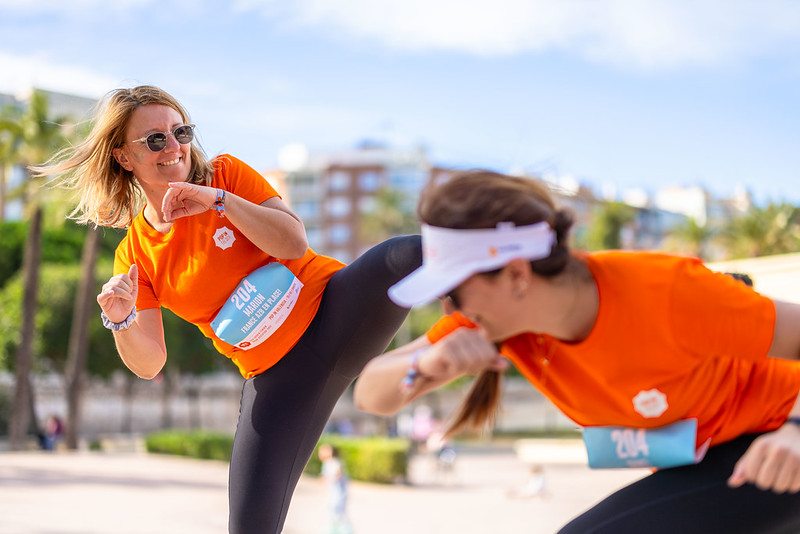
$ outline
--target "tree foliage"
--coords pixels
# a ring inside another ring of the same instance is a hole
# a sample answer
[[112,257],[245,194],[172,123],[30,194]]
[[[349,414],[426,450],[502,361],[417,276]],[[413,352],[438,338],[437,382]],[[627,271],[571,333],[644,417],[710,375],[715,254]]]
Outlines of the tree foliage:
[[755,257],[800,251],[800,208],[786,202],[771,202],[762,208],[754,206],[743,215],[732,219],[722,231],[722,238],[729,252],[731,258]]
[[621,233],[624,227],[634,219],[635,215],[635,208],[621,202],[609,202],[601,205],[596,211],[593,222],[586,238],[587,247],[591,250],[603,250],[618,249],[622,248]]

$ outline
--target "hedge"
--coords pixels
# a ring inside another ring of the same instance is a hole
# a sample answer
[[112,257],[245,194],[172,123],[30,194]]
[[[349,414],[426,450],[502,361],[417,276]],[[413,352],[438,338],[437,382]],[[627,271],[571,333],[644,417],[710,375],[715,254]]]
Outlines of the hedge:
[[[320,439],[305,469],[305,473],[314,476],[320,476],[321,464],[317,454],[318,444],[327,443],[336,448],[350,479],[378,483],[393,483],[407,480],[410,443],[407,439],[374,437],[353,437],[328,434],[324,434]],[[233,444],[233,435],[198,431],[169,430],[150,434],[145,439],[147,451],[151,453],[171,454],[196,458],[230,461]]]
[[353,437],[330,434],[324,434],[321,438],[305,469],[306,473],[317,477],[321,471],[321,463],[316,452],[320,443],[326,443],[332,445],[337,451],[340,458],[344,463],[349,479],[388,484],[407,480],[410,443],[407,439],[378,437]]
[[231,457],[233,442],[233,436],[227,434],[198,431],[164,431],[148,435],[145,440],[147,452],[186,456],[194,458],[219,460],[229,462]]

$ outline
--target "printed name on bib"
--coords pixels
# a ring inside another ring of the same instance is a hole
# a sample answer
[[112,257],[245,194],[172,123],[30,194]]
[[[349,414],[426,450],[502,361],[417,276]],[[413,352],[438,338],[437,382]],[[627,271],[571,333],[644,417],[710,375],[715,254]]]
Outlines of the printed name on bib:
[[303,285],[286,267],[279,263],[271,263],[258,269],[243,279],[231,294],[223,307],[211,323],[215,333],[221,340],[247,351],[268,339],[285,321],[293,309]]

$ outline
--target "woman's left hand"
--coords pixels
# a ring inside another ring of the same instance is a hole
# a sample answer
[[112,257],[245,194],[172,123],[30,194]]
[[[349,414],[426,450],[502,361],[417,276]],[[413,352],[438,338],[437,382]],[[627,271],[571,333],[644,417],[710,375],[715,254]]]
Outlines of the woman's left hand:
[[172,221],[178,218],[195,215],[206,211],[211,208],[216,200],[217,189],[210,187],[193,184],[186,182],[171,182],[162,202],[162,211],[166,221]]
[[800,426],[790,423],[784,425],[776,430],[762,435],[755,439],[749,448],[736,464],[732,475],[728,480],[728,485],[734,489],[748,483],[752,483],[762,490],[771,490],[776,493],[795,493],[800,491]]

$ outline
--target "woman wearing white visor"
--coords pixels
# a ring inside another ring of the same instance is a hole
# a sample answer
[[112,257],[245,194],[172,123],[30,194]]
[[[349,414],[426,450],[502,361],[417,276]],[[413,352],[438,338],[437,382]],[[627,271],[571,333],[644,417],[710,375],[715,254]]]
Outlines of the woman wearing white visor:
[[355,396],[359,408],[388,416],[425,393],[464,375],[481,374],[450,430],[490,422],[497,403],[499,375],[510,359],[525,377],[583,430],[591,467],[653,467],[656,472],[608,497],[564,527],[561,533],[735,533],[800,532],[800,362],[800,306],[768,299],[728,275],[710,272],[699,260],[658,253],[609,251],[592,253],[571,252],[566,245],[571,216],[555,207],[547,190],[540,182],[474,170],[428,186],[420,199],[419,214],[423,224],[423,266],[390,289],[390,298],[405,307],[440,298],[447,313],[424,337],[371,361],[356,384]]

